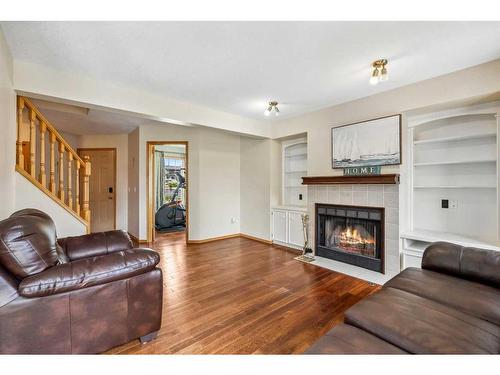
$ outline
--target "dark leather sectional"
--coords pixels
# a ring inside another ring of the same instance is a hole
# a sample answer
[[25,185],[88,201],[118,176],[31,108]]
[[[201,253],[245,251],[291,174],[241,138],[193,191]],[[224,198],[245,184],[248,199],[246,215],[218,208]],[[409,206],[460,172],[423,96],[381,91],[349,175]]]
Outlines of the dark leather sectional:
[[154,250],[134,248],[128,234],[123,231],[113,231],[61,239],[57,240],[55,226],[49,215],[37,210],[27,209],[15,213],[0,223],[0,353],[98,353],[138,338],[146,342],[154,338],[161,325],[162,305],[162,271],[156,267],[161,258]]
[[437,242],[428,247],[424,253],[422,263],[422,269],[408,268],[385,284],[380,291],[364,299],[346,312],[344,324],[335,327],[309,349],[307,354],[500,354],[500,252],[473,248],[467,248],[444,242]]

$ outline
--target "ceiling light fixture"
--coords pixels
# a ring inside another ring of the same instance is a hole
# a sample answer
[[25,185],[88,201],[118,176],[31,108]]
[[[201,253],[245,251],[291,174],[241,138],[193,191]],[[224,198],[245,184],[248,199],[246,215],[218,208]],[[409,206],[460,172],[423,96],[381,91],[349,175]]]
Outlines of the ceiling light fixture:
[[388,60],[386,59],[381,59],[374,61],[372,64],[373,69],[372,74],[370,80],[369,79],[370,84],[375,85],[379,83],[379,82],[383,82],[388,80],[388,75],[386,65],[388,64]]
[[278,102],[276,101],[272,101],[268,103],[268,108],[264,111],[264,115],[267,116],[269,116],[274,109],[274,112],[275,116],[279,116],[280,111],[279,110],[277,106],[278,106]]

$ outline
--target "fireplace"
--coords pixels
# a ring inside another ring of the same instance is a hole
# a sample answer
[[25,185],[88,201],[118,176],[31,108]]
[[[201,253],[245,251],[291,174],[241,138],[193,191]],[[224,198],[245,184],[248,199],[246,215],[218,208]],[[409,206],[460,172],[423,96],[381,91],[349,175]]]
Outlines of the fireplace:
[[316,255],[334,260],[343,262],[378,272],[384,273],[384,208],[321,204],[316,203]]

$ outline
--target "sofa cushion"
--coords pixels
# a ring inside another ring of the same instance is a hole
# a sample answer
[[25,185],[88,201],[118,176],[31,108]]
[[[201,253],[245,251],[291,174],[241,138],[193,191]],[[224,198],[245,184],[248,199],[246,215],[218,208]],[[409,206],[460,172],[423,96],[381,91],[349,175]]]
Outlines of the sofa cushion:
[[500,326],[500,289],[495,288],[482,284],[466,280],[427,270],[423,270],[414,268],[408,268],[385,284],[385,287],[389,287],[399,289],[426,298],[433,300],[496,324]]
[[55,225],[49,216],[40,211],[31,209],[26,209],[15,213],[8,218],[0,222],[0,262],[9,272],[19,279],[41,272],[58,263],[58,255],[57,250]]
[[305,354],[409,354],[397,347],[367,332],[353,326],[345,324],[342,324],[335,327],[314,344]]
[[493,324],[434,301],[394,288],[384,288],[379,292],[368,297],[348,310],[345,315],[345,322],[364,330],[410,353],[431,354],[459,354],[500,353],[500,326]]
[[133,248],[133,244],[127,232],[123,230],[112,230],[114,231],[100,232],[79,236],[62,238],[58,240],[59,244],[64,250],[70,260],[76,260],[90,257],[103,255],[117,251],[127,250]]
[[116,252],[111,254],[79,260],[56,266],[38,274],[25,278],[19,285],[19,294],[27,298],[39,297],[71,291],[127,278],[150,271],[157,265],[160,259],[158,253],[148,249],[135,249]]

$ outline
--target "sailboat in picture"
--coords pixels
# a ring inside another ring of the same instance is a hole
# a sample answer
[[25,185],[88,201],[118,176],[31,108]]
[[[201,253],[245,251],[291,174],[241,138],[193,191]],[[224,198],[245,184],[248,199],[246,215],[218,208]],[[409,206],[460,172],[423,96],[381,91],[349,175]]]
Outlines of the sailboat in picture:
[[380,119],[368,121],[340,127],[332,128],[332,164],[333,168],[359,167],[366,166],[376,166],[400,164],[400,115],[396,115]]

